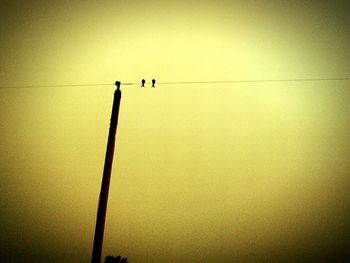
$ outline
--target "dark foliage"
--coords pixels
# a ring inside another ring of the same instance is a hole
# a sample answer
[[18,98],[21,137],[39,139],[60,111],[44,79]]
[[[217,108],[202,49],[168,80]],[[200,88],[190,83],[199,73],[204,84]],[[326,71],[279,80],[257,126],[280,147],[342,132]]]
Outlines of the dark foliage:
[[127,258],[126,258],[119,256],[115,257],[111,256],[108,256],[105,258],[105,262],[103,263],[128,263],[128,262]]

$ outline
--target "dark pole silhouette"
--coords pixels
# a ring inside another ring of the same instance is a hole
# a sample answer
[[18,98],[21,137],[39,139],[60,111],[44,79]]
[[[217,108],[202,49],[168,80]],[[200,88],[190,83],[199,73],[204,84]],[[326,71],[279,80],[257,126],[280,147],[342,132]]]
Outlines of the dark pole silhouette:
[[118,119],[120,103],[121,98],[120,83],[118,80],[116,83],[117,89],[115,90],[112,110],[110,122],[110,126],[106,153],[102,181],[98,207],[94,239],[91,263],[101,263],[102,246],[103,240],[106,213],[110,180],[114,153],[116,132],[117,130]]

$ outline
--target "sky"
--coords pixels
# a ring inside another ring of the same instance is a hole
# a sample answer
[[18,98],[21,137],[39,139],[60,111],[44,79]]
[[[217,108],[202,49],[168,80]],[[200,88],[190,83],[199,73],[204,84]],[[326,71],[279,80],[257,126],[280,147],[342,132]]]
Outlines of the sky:
[[[130,263],[164,262],[169,263],[186,262],[289,263],[350,262],[350,222],[350,161],[350,97],[349,80],[326,81],[156,85],[152,90],[149,84],[154,77],[158,82],[325,78],[350,78],[350,1],[190,1],[66,1],[0,1],[0,88],[0,97],[0,261],[4,263],[90,262],[96,217],[115,81],[138,83],[146,78],[146,88],[142,89],[137,85],[123,87],[103,246],[103,258],[109,255],[128,257]],[[50,87],[55,85],[93,83],[110,85],[63,87]],[[17,88],[31,85],[45,85],[49,87]]]

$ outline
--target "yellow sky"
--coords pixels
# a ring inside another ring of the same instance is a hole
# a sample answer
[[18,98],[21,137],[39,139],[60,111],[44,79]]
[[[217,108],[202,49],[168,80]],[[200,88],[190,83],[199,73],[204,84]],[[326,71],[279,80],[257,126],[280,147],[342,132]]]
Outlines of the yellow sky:
[[[117,140],[108,207],[103,256],[120,254],[128,257],[130,262],[335,262],[350,256],[346,252],[349,231],[349,130],[350,98],[349,81],[316,82],[156,85],[156,89],[123,86]],[[94,83],[135,82],[155,78],[157,82],[349,77],[350,68],[348,3],[339,1],[335,3],[283,3],[276,1],[111,1],[92,3],[77,1],[35,2],[4,2],[1,9],[0,42],[0,86]],[[0,231],[0,262],[89,262],[114,88],[110,86],[21,89],[0,89],[0,197],[1,202]]]

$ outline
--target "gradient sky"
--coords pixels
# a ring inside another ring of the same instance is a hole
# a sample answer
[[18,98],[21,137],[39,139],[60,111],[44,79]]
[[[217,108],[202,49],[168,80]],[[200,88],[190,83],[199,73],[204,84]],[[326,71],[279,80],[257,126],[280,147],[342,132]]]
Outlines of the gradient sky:
[[[155,89],[123,86],[115,158],[112,175],[105,233],[103,256],[120,254],[129,258],[130,263],[162,262],[166,263],[189,262],[289,263],[350,262],[350,216],[350,137],[350,96],[349,81],[179,85],[158,85]],[[346,1],[103,1],[63,1],[1,1],[0,46],[0,86],[45,85],[91,83],[137,82],[156,78],[158,82],[350,77],[350,3]],[[1,263],[90,262],[96,215],[114,88],[110,86],[19,89],[15,88],[0,89],[0,259]]]

